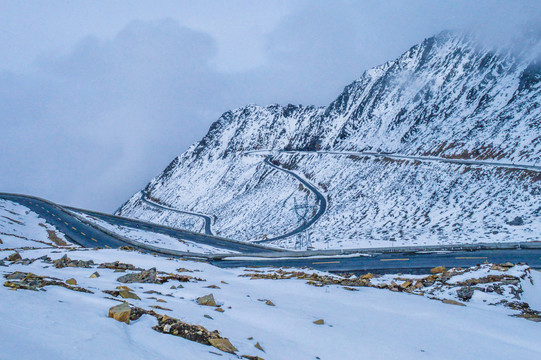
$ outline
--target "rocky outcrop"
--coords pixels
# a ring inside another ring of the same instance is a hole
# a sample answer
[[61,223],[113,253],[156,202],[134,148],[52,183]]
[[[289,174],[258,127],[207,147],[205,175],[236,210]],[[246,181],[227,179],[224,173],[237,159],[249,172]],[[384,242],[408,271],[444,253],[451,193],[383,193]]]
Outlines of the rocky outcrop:
[[[525,265],[514,265],[510,263],[503,264],[485,264],[465,269],[461,268],[446,269],[442,267],[433,268],[432,274],[421,278],[413,277],[399,276],[383,281],[380,276],[370,274],[355,276],[351,274],[342,276],[324,275],[299,271],[288,271],[281,269],[270,271],[252,271],[238,276],[254,279],[271,279],[276,280],[296,278],[306,280],[309,285],[320,287],[331,285],[341,285],[347,290],[355,290],[360,287],[369,287],[388,290],[395,292],[404,292],[427,297],[447,304],[460,305],[466,305],[473,297],[476,292],[496,296],[491,305],[502,305],[510,309],[521,312],[512,316],[518,316],[535,321],[541,321],[541,312],[530,308],[528,304],[521,301],[522,286],[521,281],[532,281],[529,267]],[[449,294],[456,294],[456,299],[451,298]]]
[[89,268],[94,264],[93,260],[84,261],[82,260],[74,260],[70,259],[66,254],[59,259],[53,261],[53,265],[57,268],[72,267],[76,267]]
[[76,282],[70,281],[73,284],[66,283],[58,279],[44,276],[40,276],[32,273],[16,272],[4,275],[7,280],[3,285],[14,290],[20,289],[38,291],[38,290],[45,291],[44,287],[49,286],[60,286],[75,291],[89,293],[93,293],[93,292],[84,288],[76,286]]

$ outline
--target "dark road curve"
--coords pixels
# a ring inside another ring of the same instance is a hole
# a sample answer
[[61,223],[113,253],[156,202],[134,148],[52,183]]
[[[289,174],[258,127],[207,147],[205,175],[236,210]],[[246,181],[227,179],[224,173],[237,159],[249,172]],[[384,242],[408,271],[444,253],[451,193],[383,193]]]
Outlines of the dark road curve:
[[286,173],[294,177],[306,187],[313,193],[315,194],[318,204],[318,209],[315,215],[308,221],[304,224],[291,231],[281,235],[266,239],[262,240],[253,241],[253,243],[266,243],[286,238],[300,233],[304,231],[314,224],[325,212],[327,208],[327,200],[323,194],[313,185],[308,182],[293,172],[282,168],[273,164],[270,160],[271,156],[267,156],[264,160],[265,164],[273,168]]
[[209,216],[204,214],[176,209],[153,201],[148,197],[146,192],[143,189],[141,192],[141,200],[147,204],[151,206],[157,207],[165,210],[177,212],[182,214],[194,216],[202,218],[204,221],[204,226],[205,234],[209,235],[213,235],[212,228],[212,218]]
[[[35,212],[67,236],[69,240],[84,247],[94,248],[94,247],[117,248],[124,246],[133,246],[133,244],[121,240],[117,237],[101,230],[94,226],[77,218],[69,211],[79,211],[103,220],[115,225],[119,225],[167,235],[180,239],[242,253],[255,254],[272,253],[278,250],[259,245],[246,243],[173,228],[138,220],[100,213],[93,211],[61,206],[45,200],[30,196],[0,193],[0,199],[10,200],[21,204]],[[163,255],[172,256],[167,252],[165,248]]]
[[94,211],[70,207],[66,207],[67,209],[78,212],[81,212],[112,224],[122,226],[129,227],[170,236],[176,238],[223,249],[237,251],[241,253],[255,253],[259,254],[264,253],[272,253],[277,251],[276,249],[249,243],[222,238],[175,228],[165,226],[144,221],[106,214]]

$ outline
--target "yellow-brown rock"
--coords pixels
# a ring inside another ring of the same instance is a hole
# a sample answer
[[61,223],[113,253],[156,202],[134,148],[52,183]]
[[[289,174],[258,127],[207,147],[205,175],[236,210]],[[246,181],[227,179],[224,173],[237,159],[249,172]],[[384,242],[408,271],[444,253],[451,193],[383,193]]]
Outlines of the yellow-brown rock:
[[198,298],[197,297],[197,302],[199,305],[210,306],[217,306],[217,305],[214,298],[212,293]]
[[130,317],[131,313],[131,309],[128,305],[128,304],[124,302],[125,303],[115,306],[114,306],[109,309],[109,313],[108,315],[109,317],[121,322],[126,322],[124,323],[129,324]]
[[119,290],[119,295],[123,298],[128,298],[138,300],[140,300],[140,297],[134,293],[131,292],[126,290],[121,290],[120,292]]
[[446,268],[443,266],[440,266],[433,268],[429,271],[433,274],[437,274],[446,272]]
[[442,303],[455,305],[462,306],[466,306],[466,305],[460,302],[450,299],[445,299],[441,301],[444,302]]
[[235,348],[230,342],[227,338],[212,339],[212,338],[207,341],[209,341],[211,345],[220,350],[225,352],[234,354],[234,353],[239,350]]

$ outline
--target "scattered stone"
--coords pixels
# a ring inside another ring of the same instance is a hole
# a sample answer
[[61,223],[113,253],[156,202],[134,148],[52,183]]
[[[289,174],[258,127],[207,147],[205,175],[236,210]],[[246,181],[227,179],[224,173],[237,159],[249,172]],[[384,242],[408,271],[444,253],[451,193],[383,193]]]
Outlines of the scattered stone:
[[10,274],[5,275],[5,278],[9,280],[4,283],[4,286],[8,287],[11,289],[16,290],[20,289],[37,291],[40,290],[45,291],[44,286],[52,286],[54,285],[59,286],[75,291],[89,293],[93,292],[81,287],[70,285],[65,283],[59,279],[41,276],[35,274],[29,273],[14,272]]
[[152,310],[147,310],[134,306],[131,307],[130,321],[134,321],[138,320],[141,316],[146,314],[149,315],[156,317],[159,315]]
[[374,278],[374,274],[370,273],[369,273],[362,275],[360,278],[364,280],[370,280],[370,279]]
[[247,340],[253,340],[253,337],[248,337]]
[[215,285],[208,285],[210,286],[206,286],[205,288],[220,289],[221,289],[221,288]]
[[220,307],[217,307],[215,310],[215,311],[223,313],[224,312],[226,311]]
[[[305,280],[307,284],[318,287],[333,285],[338,285],[351,288],[358,287],[370,287],[380,289],[385,289],[397,292],[406,292],[440,301],[448,296],[452,292],[456,292],[459,300],[466,302],[470,300],[476,290],[488,293],[492,292],[501,295],[510,295],[515,299],[520,300],[522,292],[521,280],[529,279],[531,283],[530,269],[526,265],[521,271],[521,275],[500,274],[496,275],[489,274],[482,277],[475,277],[457,282],[451,280],[456,276],[474,272],[481,269],[487,270],[492,266],[484,264],[468,268],[454,268],[448,271],[442,266],[432,269],[432,274],[418,279],[412,279],[397,277],[386,282],[371,283],[369,279],[357,278],[350,276],[321,275],[316,273],[308,273],[301,271],[292,271],[281,269],[263,272],[246,269],[247,273],[238,276],[243,277],[249,277],[253,279],[289,279],[293,278]],[[537,314],[525,307],[516,305],[510,306],[508,300],[503,300],[498,303],[521,312],[513,316],[522,317],[530,320],[537,321]],[[510,263],[496,265],[507,269],[517,265]],[[458,301],[445,301],[446,303],[465,306],[465,304]],[[398,286],[394,279],[402,283]],[[541,312],[539,318],[541,322]]]
[[134,273],[123,275],[116,280],[123,283],[151,283],[162,284],[170,280],[175,280],[181,282],[188,282],[192,279],[198,281],[204,281],[203,279],[195,278],[190,276],[174,274],[169,274],[165,276],[158,276],[156,268],[152,268],[148,270],[142,270],[138,273]]
[[96,278],[100,277],[100,275],[97,271],[95,272],[89,276],[91,277],[89,278]]
[[150,268],[152,269],[142,271],[138,273],[131,273],[120,277],[116,280],[122,283],[157,283],[157,273],[155,268]]
[[142,300],[136,294],[129,291],[124,290],[120,290],[119,293],[119,295],[123,298],[127,299],[128,298],[138,300]]
[[514,310],[516,310],[520,311],[520,314],[514,315],[513,316],[517,317],[521,317],[531,321],[537,322],[541,322],[541,312],[536,310],[531,309],[528,303],[522,302],[511,302],[504,304],[508,307]]
[[48,234],[48,239],[50,240],[58,246],[62,246],[64,247],[69,245],[57,235],[56,231],[48,229],[46,231]]
[[264,359],[258,356],[243,355],[240,357],[250,360],[264,360]]
[[446,304],[449,304],[461,306],[466,306],[465,304],[451,299],[443,299],[442,302]]
[[319,319],[315,321],[312,322],[317,325],[322,325],[324,324],[324,320],[323,319]]
[[120,294],[120,292],[116,290],[103,290],[102,292],[110,295],[114,297],[118,297]]
[[222,280],[221,283],[224,284],[228,284],[228,283]]
[[120,322],[124,322],[128,325],[130,321],[131,309],[128,304],[125,302],[121,304],[114,306],[109,309],[109,312],[108,317],[112,318]]
[[512,220],[508,222],[509,225],[516,226],[520,226],[524,224],[524,220],[519,215]]
[[220,339],[221,337],[218,331],[215,330],[211,332],[202,326],[198,325],[192,325],[181,321],[181,320],[164,315],[155,314],[158,321],[158,325],[154,326],[153,329],[160,332],[182,337],[186,339],[206,345],[211,345],[210,340],[213,339]]
[[91,260],[86,261],[80,260],[73,260],[68,257],[66,253],[64,256],[63,256],[59,259],[52,261],[53,265],[57,268],[71,267],[90,268],[95,263]]
[[238,351],[230,342],[227,338],[214,338],[216,339],[211,338],[209,341],[211,345],[222,351],[233,354],[237,351]]
[[198,298],[197,299],[197,303],[200,305],[208,306],[212,306],[216,307],[217,305],[214,298],[213,294],[212,293]]
[[190,272],[190,273],[194,271],[187,269],[183,268],[179,268],[175,271],[180,272]]
[[223,356],[223,354],[211,351],[209,351],[209,353],[219,356]]
[[15,271],[15,272],[5,275],[5,278],[9,280],[19,280],[24,279],[27,275],[32,273],[26,273],[18,271]]
[[174,285],[173,285],[169,288],[172,289],[176,289],[178,288]]
[[271,300],[266,300],[266,305],[272,306],[276,306],[275,305]]
[[350,291],[360,291],[356,288],[345,286],[344,289]]
[[148,294],[155,294],[164,295],[161,292],[153,290],[150,290],[146,291],[143,293]]
[[67,280],[66,279],[66,283],[70,285],[77,285],[77,283],[76,279],[72,278],[71,278]]
[[15,252],[7,257],[7,260],[13,262],[17,262],[22,260],[22,259],[21,255],[17,252]]
[[157,302],[167,303],[168,302],[162,299],[156,299]]
[[508,268],[497,264],[493,264],[490,269],[496,271],[507,271],[508,269]]
[[117,286],[116,289],[118,290],[122,290],[129,291],[133,292],[134,290],[126,286],[122,285],[123,286]]
[[263,348],[262,347],[258,341],[254,346],[255,347],[260,350],[260,351],[265,352]]
[[433,268],[429,271],[433,274],[437,274],[446,272],[446,268],[443,266],[440,266]]
[[135,247],[127,246],[122,246],[118,249],[125,251],[135,251],[138,249],[133,248]]
[[3,260],[0,260],[0,266],[7,267],[7,266]]
[[103,263],[99,265],[99,268],[104,268],[116,270],[136,270],[135,266],[131,264],[120,263],[119,261],[115,261],[117,262],[107,263]]
[[406,289],[410,287],[413,283],[411,280],[407,280],[403,282],[400,286],[402,289]]
[[466,302],[470,300],[472,297],[474,293],[474,291],[471,287],[467,286],[463,286],[465,287],[462,287],[456,291],[457,295],[461,300]]
[[209,315],[205,314],[204,317],[212,320],[214,319]]
[[167,311],[172,311],[171,309],[159,306],[160,305],[150,305],[151,308]]

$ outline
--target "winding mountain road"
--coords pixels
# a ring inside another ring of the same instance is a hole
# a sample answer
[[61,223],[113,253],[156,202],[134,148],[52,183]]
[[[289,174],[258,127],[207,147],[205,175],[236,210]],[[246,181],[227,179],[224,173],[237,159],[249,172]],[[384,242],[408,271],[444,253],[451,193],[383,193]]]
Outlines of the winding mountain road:
[[175,212],[187,215],[195,216],[204,219],[204,224],[205,234],[209,235],[213,235],[212,228],[212,218],[205,214],[200,213],[181,210],[168,206],[158,203],[152,200],[148,197],[146,192],[143,190],[141,193],[141,200],[147,204],[158,208]]
[[[60,206],[44,199],[24,195],[0,193],[0,199],[17,202],[29,208],[66,235],[69,240],[84,247],[118,248],[124,246],[131,246],[146,252],[168,257],[205,259],[215,265],[222,267],[284,266],[308,267],[320,270],[338,272],[392,272],[413,273],[424,272],[433,267],[443,265],[449,267],[472,266],[485,261],[499,263],[508,262],[517,263],[524,262],[535,268],[541,268],[541,243],[492,244],[474,245],[453,248],[432,246],[426,252],[422,248],[380,249],[358,249],[357,254],[341,255],[336,250],[298,253],[237,241],[171,228],[138,220],[100,213],[93,211]],[[76,216],[75,212],[84,212],[116,225],[127,226],[152,232],[174,236],[183,239],[239,252],[241,254],[216,254],[212,255],[176,252],[168,249],[150,248],[146,245],[123,241],[121,236],[110,232],[106,232]]]
[[316,213],[306,222],[297,228],[286,233],[281,235],[266,239],[262,240],[253,241],[253,243],[266,243],[282,239],[301,233],[306,230],[316,222],[325,212],[327,208],[327,200],[323,194],[312,184],[298,175],[291,171],[282,168],[272,163],[271,156],[267,156],[264,160],[265,164],[279,171],[281,171],[295,178],[307,188],[316,196],[318,209]]
[[[307,151],[299,150],[297,151],[278,151],[279,153],[292,154],[322,154],[355,156],[365,156],[383,158],[402,160],[413,160],[425,162],[435,162],[448,163],[460,165],[480,166],[484,166],[502,168],[506,168],[518,170],[526,170],[530,171],[541,172],[541,166],[529,164],[518,164],[495,161],[460,159],[456,159],[428,156],[422,156],[404,155],[392,153],[365,152],[347,151]],[[251,154],[256,152],[247,152]],[[273,153],[270,150],[268,152]]]
[[[95,247],[116,248],[124,246],[134,246],[133,241],[124,238],[120,235],[95,225],[81,217],[76,216],[77,212],[82,212],[100,219],[114,225],[119,225],[166,235],[182,240],[194,242],[240,253],[260,254],[281,251],[260,245],[247,243],[169,227],[144,221],[106,214],[94,211],[58,205],[43,199],[22,195],[0,193],[0,199],[17,202],[35,212],[67,236],[73,242],[82,246],[91,248]],[[164,248],[162,254],[169,256],[175,256]],[[159,253],[161,249],[157,248],[150,251]],[[139,245],[144,250],[144,244]]]

